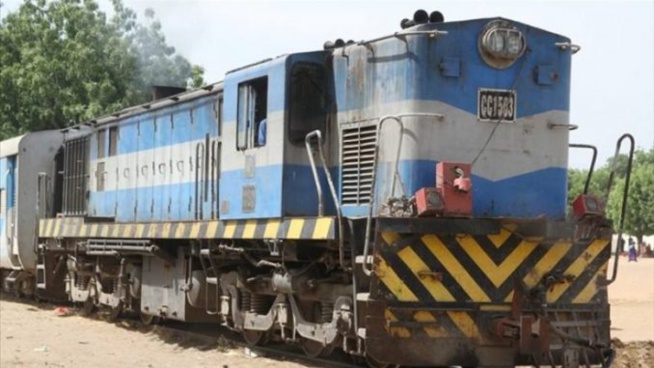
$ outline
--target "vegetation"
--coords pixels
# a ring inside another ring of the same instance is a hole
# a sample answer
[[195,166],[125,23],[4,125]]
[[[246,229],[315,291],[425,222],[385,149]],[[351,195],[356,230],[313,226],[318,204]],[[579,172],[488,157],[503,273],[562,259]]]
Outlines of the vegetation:
[[152,10],[145,11],[145,23],[138,23],[135,12],[123,6],[121,0],[112,0],[113,15],[110,19],[99,7],[95,0],[25,0],[18,10],[0,20],[0,140],[29,131],[58,128],[85,121],[122,108],[150,100],[150,86],[159,85],[186,87],[198,87],[203,84],[203,70],[176,53],[174,48],[168,45]]
[[[634,155],[634,159],[629,186],[629,194],[627,200],[627,207],[623,231],[637,237],[640,243],[643,236],[654,235],[654,148],[648,151],[642,150],[637,150]],[[607,215],[618,225],[620,216],[627,168],[627,155],[620,155],[615,165],[614,185],[608,198],[607,207]],[[589,189],[589,193],[604,197],[606,192],[607,184],[613,164],[613,159],[609,159],[605,165],[594,171]],[[582,192],[588,171],[573,169],[568,173],[568,196],[570,203]]]

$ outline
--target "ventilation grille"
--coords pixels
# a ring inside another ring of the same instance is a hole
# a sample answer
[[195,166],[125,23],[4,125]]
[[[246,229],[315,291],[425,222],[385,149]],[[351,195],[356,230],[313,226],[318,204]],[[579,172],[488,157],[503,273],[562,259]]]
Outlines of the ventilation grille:
[[89,157],[88,150],[89,141],[88,137],[84,137],[71,140],[65,143],[64,159],[63,186],[63,214],[71,216],[81,216],[86,215],[87,199],[86,200],[87,178],[87,174]]
[[374,159],[377,136],[377,125],[370,125],[368,126],[360,126],[353,128],[343,129],[342,140],[342,174],[341,178],[342,200],[342,205],[358,205],[370,203],[370,197],[374,164]]

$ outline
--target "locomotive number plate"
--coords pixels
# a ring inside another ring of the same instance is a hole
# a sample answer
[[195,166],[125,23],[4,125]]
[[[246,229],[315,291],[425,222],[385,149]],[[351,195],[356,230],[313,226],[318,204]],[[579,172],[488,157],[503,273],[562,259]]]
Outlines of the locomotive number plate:
[[508,122],[514,122],[516,113],[516,96],[515,91],[507,90],[485,89],[479,89],[478,96],[478,119],[481,121]]

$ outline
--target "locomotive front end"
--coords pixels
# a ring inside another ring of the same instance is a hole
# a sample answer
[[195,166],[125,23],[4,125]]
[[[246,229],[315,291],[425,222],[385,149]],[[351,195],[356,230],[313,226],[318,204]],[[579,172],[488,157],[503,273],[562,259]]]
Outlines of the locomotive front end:
[[401,23],[407,27],[392,36],[346,46],[333,52],[340,127],[340,188],[344,214],[363,217],[358,264],[370,287],[359,294],[360,315],[366,326],[358,332],[364,338],[368,360],[384,365],[397,364],[413,366],[453,365],[488,366],[603,364],[610,360],[610,322],[606,285],[612,228],[603,215],[593,217],[592,224],[566,220],[569,129],[570,65],[575,46],[565,37],[503,18],[448,22],[416,16],[414,20]]

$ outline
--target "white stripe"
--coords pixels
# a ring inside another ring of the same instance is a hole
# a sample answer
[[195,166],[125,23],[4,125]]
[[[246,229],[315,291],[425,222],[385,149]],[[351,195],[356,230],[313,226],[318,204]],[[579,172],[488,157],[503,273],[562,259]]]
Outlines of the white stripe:
[[[551,111],[521,118],[514,123],[502,123],[495,129],[495,123],[477,121],[476,115],[438,101],[406,101],[379,106],[372,110],[339,113],[339,126],[352,120],[346,120],[359,116],[372,116],[397,115],[409,112],[432,113],[445,114],[443,121],[429,117],[403,117],[404,131],[400,160],[430,160],[469,163],[483,150],[473,169],[473,174],[495,181],[548,168],[567,168],[569,132],[565,127],[549,128],[547,123],[567,124],[569,119],[568,111]],[[380,143],[380,162],[394,162],[400,135],[399,127],[394,122],[384,123]],[[492,134],[488,146],[484,148],[485,143]]]
[[[91,166],[90,189],[97,192],[98,179],[100,175],[104,175],[104,191],[128,189],[185,183],[195,181],[196,161],[196,146],[200,144],[204,145],[204,140],[193,141],[120,155],[93,160]],[[99,163],[105,163],[104,172],[98,172]]]

